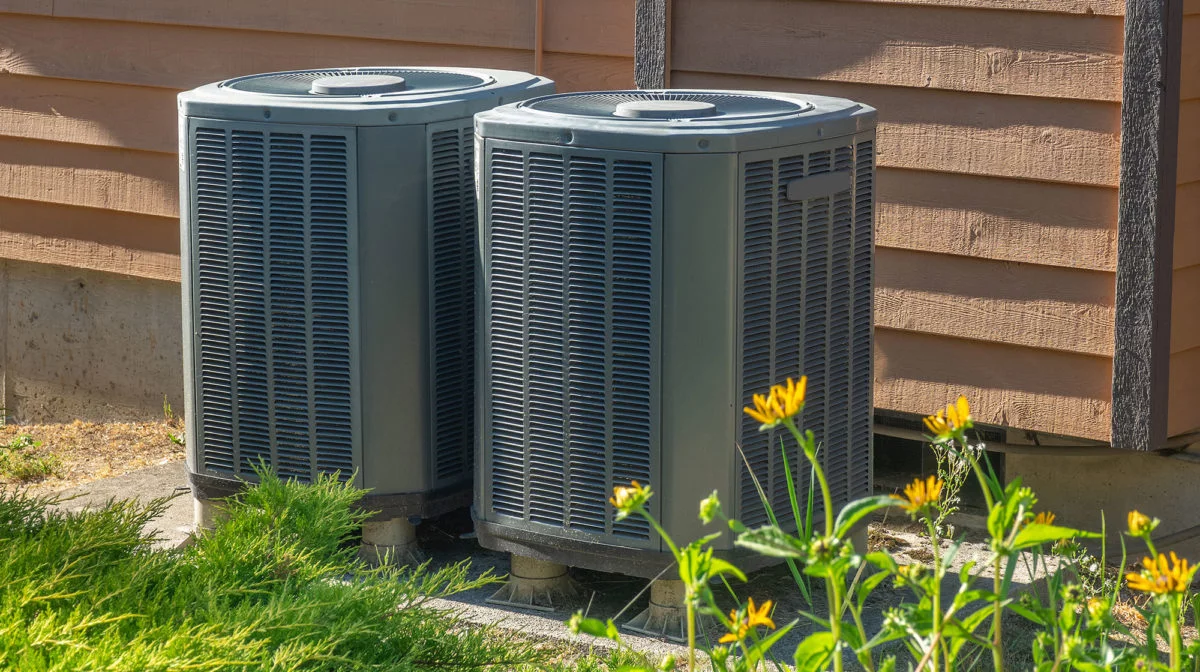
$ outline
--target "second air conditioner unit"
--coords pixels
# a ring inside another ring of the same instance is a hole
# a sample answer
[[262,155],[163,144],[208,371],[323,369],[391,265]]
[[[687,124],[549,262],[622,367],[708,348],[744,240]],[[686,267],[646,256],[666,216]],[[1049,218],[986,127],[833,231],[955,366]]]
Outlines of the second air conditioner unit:
[[[475,512],[480,541],[487,547],[545,561],[654,578],[671,561],[654,532],[639,518],[616,522],[608,499],[614,486],[636,480],[654,487],[653,513],[676,539],[689,540],[704,534],[696,515],[699,501],[717,489],[728,514],[752,526],[768,521],[751,470],[777,512],[789,512],[779,431],[764,433],[741,410],[755,394],[790,377],[808,376],[808,402],[801,424],[815,431],[835,499],[842,503],[871,493],[872,379],[872,320],[875,110],[848,100],[774,93],[671,90],[562,94],[501,107],[476,116],[480,177],[479,434]],[[727,534],[717,550],[734,551]]]

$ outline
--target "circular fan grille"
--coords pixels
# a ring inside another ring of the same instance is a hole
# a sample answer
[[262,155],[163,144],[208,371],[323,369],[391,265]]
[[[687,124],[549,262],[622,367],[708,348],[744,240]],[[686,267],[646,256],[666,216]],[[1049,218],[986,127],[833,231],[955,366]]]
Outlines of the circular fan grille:
[[[385,95],[424,94],[465,90],[493,83],[490,78],[457,72],[445,71],[393,68],[347,68],[273,73],[243,77],[225,82],[222,86],[241,91],[270,95],[305,96],[328,98],[339,97],[337,93],[312,93],[313,81],[340,77],[381,76],[402,78],[405,85],[403,92],[378,94]],[[361,93],[349,93],[343,97],[360,97]]]
[[[811,105],[760,95],[719,92],[687,91],[622,91],[572,94],[552,96],[532,101],[526,106],[541,111],[580,116],[635,119],[701,118],[710,119],[748,118],[799,113],[811,109]],[[695,114],[628,114],[631,104],[641,106],[654,101],[682,101],[693,103],[696,110],[706,110]]]

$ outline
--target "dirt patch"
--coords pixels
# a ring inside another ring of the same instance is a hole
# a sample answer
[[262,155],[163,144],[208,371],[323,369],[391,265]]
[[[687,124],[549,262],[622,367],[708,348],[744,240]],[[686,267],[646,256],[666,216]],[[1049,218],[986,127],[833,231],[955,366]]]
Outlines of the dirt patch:
[[[182,423],[177,417],[154,422],[118,422],[102,423],[78,421],[60,424],[7,425],[0,427],[0,450],[20,451],[32,460],[43,460],[52,466],[49,474],[26,475],[22,480],[0,472],[0,489],[24,489],[33,494],[48,494],[129,472],[147,466],[182,460],[185,456],[184,448],[171,439],[182,434]],[[37,444],[22,448],[8,448],[30,443],[20,438],[28,436]]]

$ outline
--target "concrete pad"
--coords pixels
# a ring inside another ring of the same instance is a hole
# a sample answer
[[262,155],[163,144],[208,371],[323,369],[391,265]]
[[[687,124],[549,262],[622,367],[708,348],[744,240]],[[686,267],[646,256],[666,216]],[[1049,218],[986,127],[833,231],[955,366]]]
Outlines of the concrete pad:
[[175,497],[170,502],[163,516],[152,522],[150,528],[159,538],[156,546],[162,548],[175,548],[191,535],[194,515],[193,502],[189,492],[184,461],[171,461],[131,472],[115,477],[101,480],[57,493],[57,497],[70,498],[60,504],[59,508],[70,511],[101,507],[111,500],[137,499],[144,502],[161,497]]

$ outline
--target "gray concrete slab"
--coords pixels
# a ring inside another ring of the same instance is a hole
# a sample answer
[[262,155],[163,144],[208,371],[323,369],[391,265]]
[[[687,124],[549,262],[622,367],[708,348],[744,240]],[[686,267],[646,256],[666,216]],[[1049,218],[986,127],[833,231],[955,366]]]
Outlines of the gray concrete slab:
[[158,547],[176,547],[191,535],[193,519],[193,501],[188,491],[184,461],[171,461],[127,473],[116,477],[100,480],[56,493],[65,500],[58,506],[65,510],[73,511],[104,506],[108,502],[114,500],[136,499],[146,501],[161,497],[175,497],[170,502],[163,516],[151,522],[151,528],[159,538]]

